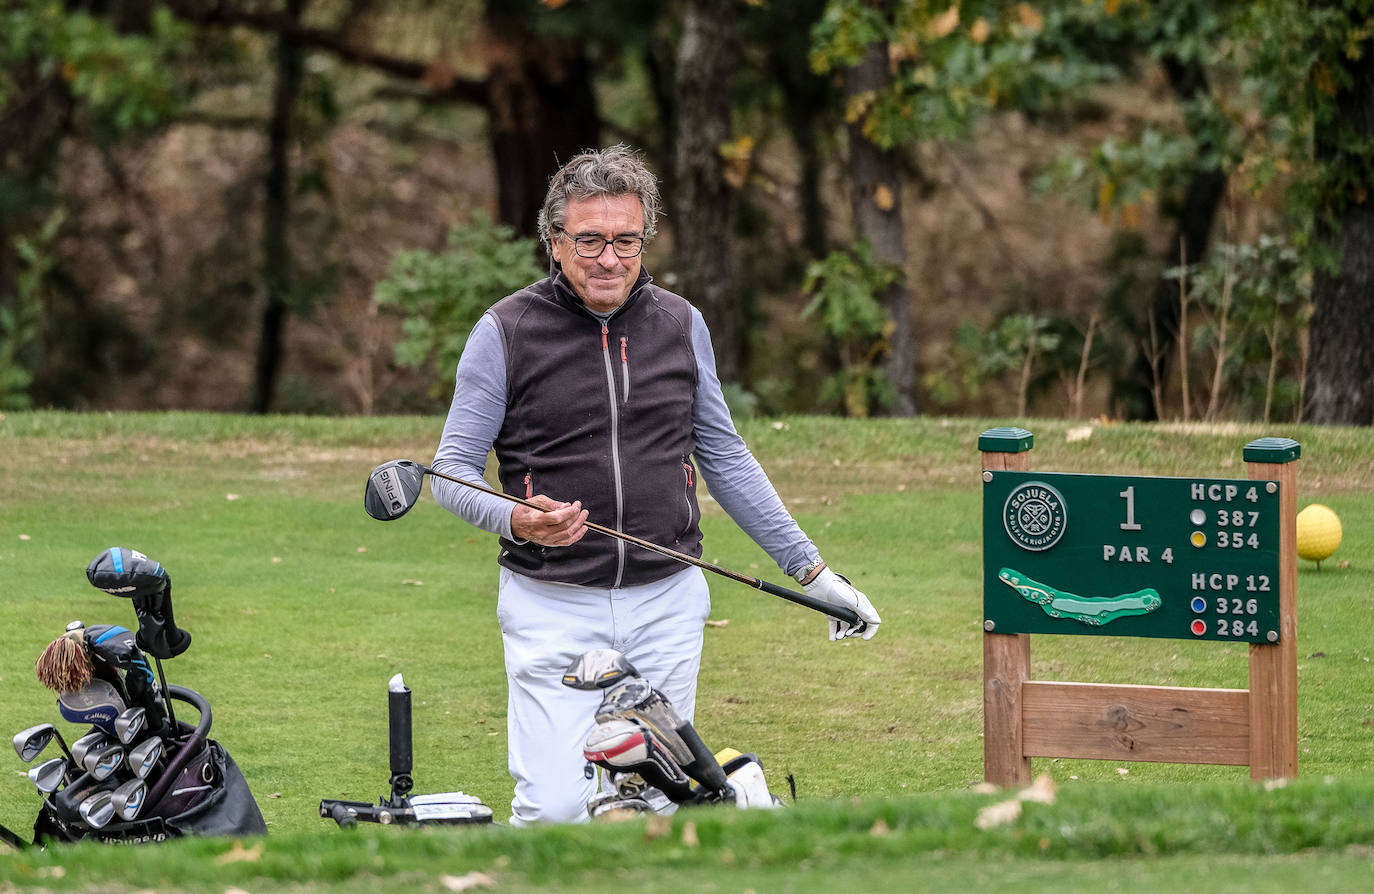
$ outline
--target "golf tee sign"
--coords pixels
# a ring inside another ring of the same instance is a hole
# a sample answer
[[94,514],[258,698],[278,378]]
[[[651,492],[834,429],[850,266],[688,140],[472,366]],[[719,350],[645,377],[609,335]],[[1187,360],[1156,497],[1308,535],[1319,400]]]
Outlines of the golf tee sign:
[[[997,428],[981,435],[983,503],[985,779],[1001,785],[1029,784],[1031,756],[1250,765],[1253,779],[1296,774],[1296,464],[1301,448],[1291,439],[1263,438],[1244,447],[1248,479],[1174,478],[1031,472],[1028,462],[1034,435],[1020,428]],[[1239,641],[1250,643],[1250,690],[1236,690],[1037,681],[1030,679],[1030,634],[1050,634]]]

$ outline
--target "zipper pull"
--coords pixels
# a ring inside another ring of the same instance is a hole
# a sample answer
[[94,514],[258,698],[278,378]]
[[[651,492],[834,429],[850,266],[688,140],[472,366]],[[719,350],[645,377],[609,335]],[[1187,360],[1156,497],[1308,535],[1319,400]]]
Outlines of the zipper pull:
[[525,496],[527,500],[532,497],[532,472],[527,472],[524,478],[526,492]]
[[683,463],[683,467],[685,471],[687,480],[687,487],[693,487],[693,469],[691,465],[684,461]]
[[622,336],[620,339],[621,359],[623,364],[628,364],[627,349],[627,337]]
[[606,322],[602,321],[601,325],[602,343],[603,352],[608,351],[608,327]]

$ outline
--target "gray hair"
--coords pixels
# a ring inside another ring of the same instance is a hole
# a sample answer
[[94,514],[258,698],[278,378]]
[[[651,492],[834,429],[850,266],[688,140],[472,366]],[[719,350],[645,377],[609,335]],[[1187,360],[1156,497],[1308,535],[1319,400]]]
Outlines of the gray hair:
[[550,254],[555,233],[563,228],[568,201],[604,196],[634,195],[639,199],[643,210],[644,236],[646,243],[656,234],[656,219],[661,208],[657,179],[644,163],[640,154],[621,143],[601,150],[588,150],[572,158],[553,175],[543,206],[538,216],[538,234]]

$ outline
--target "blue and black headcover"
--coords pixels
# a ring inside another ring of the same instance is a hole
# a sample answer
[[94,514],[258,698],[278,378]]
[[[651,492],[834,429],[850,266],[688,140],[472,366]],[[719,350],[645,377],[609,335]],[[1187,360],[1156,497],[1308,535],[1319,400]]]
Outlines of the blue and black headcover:
[[184,652],[191,642],[190,634],[178,628],[174,622],[171,594],[171,579],[165,568],[138,551],[120,547],[112,547],[97,555],[86,568],[87,578],[94,587],[114,595],[131,598],[139,623],[136,639],[138,647],[148,654],[161,659],[170,659]]

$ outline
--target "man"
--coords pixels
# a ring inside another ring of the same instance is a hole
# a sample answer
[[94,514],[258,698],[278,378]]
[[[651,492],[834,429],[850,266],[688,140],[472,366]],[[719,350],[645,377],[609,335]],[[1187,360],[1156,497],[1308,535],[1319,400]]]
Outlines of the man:
[[855,627],[831,620],[831,639],[873,635],[881,621],[868,599],[823,563],[732,425],[716,375],[710,338],[701,315],[682,298],[655,286],[641,267],[641,248],[654,234],[659,202],[656,180],[634,152],[619,146],[577,155],[553,176],[539,221],[540,234],[553,260],[551,276],[497,302],[472,330],[457,368],[455,393],[433,468],[467,480],[480,481],[489,449],[496,449],[501,487],[548,510],[532,509],[431,477],[435,500],[463,519],[500,537],[498,610],[508,679],[509,767],[515,782],[511,824],[581,821],[597,784],[581,752],[601,694],[562,687],[562,673],[577,655],[594,648],[618,649],[670,700],[684,719],[692,719],[709,594],[702,570],[602,535],[585,536],[587,519],[696,557],[702,555],[696,487],[698,467],[715,498],[744,530],[813,596],[855,609],[864,623]]

